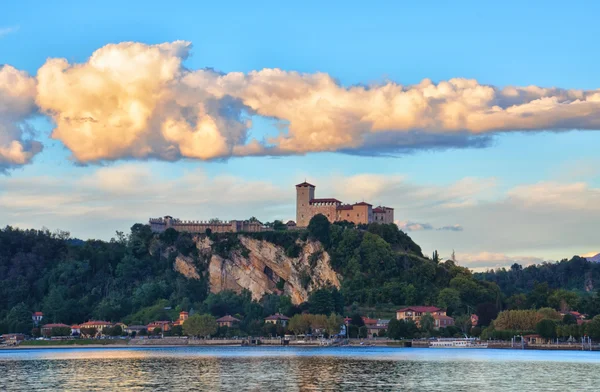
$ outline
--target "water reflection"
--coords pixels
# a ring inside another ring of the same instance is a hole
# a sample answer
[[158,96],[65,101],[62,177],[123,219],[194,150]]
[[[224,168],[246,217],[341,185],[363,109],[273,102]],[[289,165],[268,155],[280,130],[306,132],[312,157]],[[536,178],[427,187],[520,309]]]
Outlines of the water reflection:
[[41,391],[72,390],[98,391],[111,390],[135,391],[140,390],[166,391],[189,390],[214,391],[253,391],[276,390],[294,391],[315,390],[400,390],[423,391],[543,391],[560,390],[595,391],[600,380],[600,354],[585,352],[548,352],[500,350],[434,350],[371,348],[317,349],[269,348],[179,348],[175,349],[77,349],[0,351],[0,390],[14,391],[18,390]]

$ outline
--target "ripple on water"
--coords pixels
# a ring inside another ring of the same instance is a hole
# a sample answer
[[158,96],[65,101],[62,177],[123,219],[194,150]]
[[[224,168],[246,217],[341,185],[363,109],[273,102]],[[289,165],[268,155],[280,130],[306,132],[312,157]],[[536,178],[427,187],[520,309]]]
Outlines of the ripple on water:
[[499,350],[456,350],[365,348],[212,348],[181,348],[17,350],[0,352],[0,391],[45,391],[68,390],[102,391],[109,390],[133,391],[140,390],[169,391],[185,390],[228,391],[249,391],[278,390],[292,391],[315,390],[400,390],[423,391],[597,391],[600,383],[600,353]]

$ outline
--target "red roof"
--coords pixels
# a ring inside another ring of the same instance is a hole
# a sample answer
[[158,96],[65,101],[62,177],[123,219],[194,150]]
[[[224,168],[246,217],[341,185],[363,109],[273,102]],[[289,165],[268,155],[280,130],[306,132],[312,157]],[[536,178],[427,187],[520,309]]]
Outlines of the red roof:
[[220,318],[215,321],[219,322],[239,322],[240,320],[236,318],[229,315],[227,315],[225,316]]
[[362,205],[360,206],[364,205],[368,206],[372,206],[372,205],[363,201],[363,202],[353,204],[356,205]]
[[434,306],[410,306],[412,307],[407,307],[396,311],[399,312],[403,312],[410,311],[426,313],[441,311],[442,309],[439,308]]
[[315,186],[309,183],[307,183],[306,181],[302,183],[296,185],[296,187],[306,187],[306,186],[315,188]]
[[68,325],[60,323],[53,323],[49,324],[45,324],[42,328],[57,328],[64,327],[71,328]]
[[72,324],[71,329],[80,329],[80,326],[78,325],[73,325]]
[[434,314],[433,317],[434,319],[439,320],[454,320],[453,318],[449,316],[443,315]]
[[339,210],[352,210],[353,208],[353,206],[351,205],[338,205],[336,209]]
[[316,199],[311,199],[309,203],[311,204],[316,203],[340,203],[342,202],[334,198],[314,198]]
[[367,317],[362,317],[363,321],[366,325],[373,324],[377,324],[377,320],[375,319],[371,319]]
[[267,317],[265,320],[290,320],[290,318],[286,316],[279,314],[275,314]]
[[34,311],[33,316],[43,316],[43,313],[41,312],[35,312]]
[[190,314],[188,312],[184,311],[183,311],[179,313],[181,314],[179,315],[184,314]]
[[376,213],[385,213],[385,209],[378,207],[377,207],[373,209],[373,212]]

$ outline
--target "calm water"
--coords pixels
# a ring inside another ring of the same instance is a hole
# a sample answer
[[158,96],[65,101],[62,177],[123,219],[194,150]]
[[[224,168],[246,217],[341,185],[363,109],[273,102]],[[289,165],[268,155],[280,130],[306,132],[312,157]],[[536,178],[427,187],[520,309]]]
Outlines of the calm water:
[[133,390],[174,391],[182,390],[235,391],[369,390],[456,391],[600,391],[600,352],[579,352],[499,350],[366,348],[205,348],[194,348],[71,349],[17,350],[0,350],[0,391],[49,391],[64,390],[83,391],[116,390],[124,391]]

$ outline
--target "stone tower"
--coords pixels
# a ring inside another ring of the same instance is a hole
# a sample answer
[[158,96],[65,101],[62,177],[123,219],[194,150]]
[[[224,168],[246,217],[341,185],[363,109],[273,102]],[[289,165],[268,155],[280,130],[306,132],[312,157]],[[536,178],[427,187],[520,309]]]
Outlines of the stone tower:
[[297,198],[296,215],[296,225],[300,227],[307,227],[310,220],[312,216],[311,214],[310,201],[315,198],[315,186],[304,181],[303,183],[296,185]]

